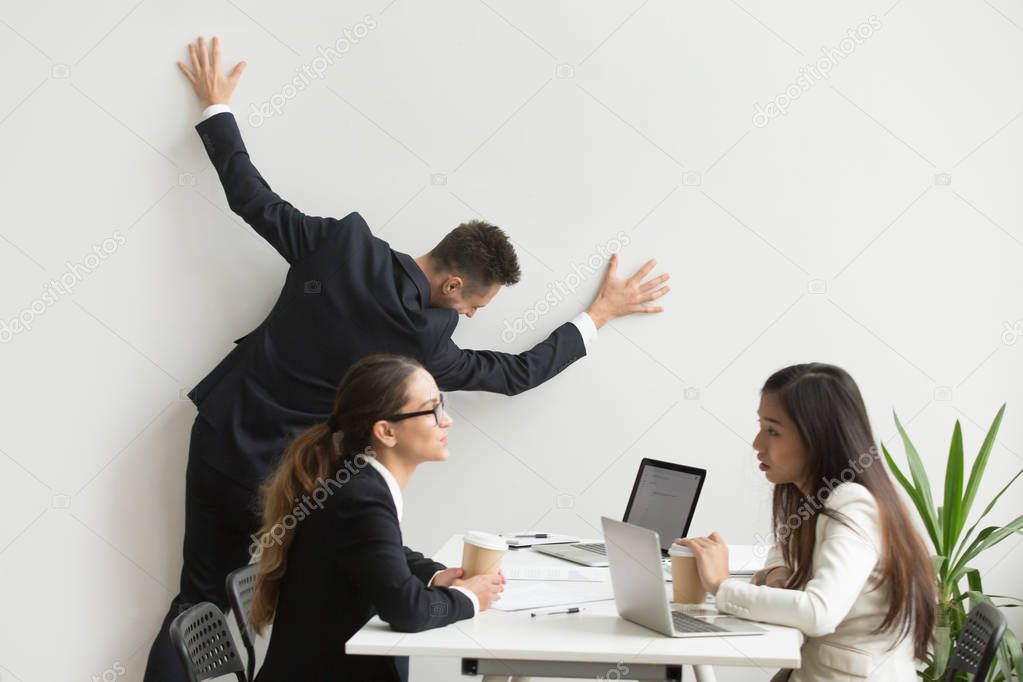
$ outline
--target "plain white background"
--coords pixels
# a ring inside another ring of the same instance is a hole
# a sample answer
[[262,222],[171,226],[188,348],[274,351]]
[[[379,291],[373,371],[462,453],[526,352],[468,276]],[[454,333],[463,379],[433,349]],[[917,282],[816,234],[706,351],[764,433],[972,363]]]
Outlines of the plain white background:
[[[861,385],[879,438],[904,462],[891,411],[904,418],[939,487],[952,426],[960,419],[971,457],[1000,404],[1010,404],[978,501],[979,507],[1023,466],[1021,148],[1023,136],[1023,8],[1006,0],[767,3],[760,0],[535,1],[115,0],[100,2],[5,0],[0,5],[0,194],[6,214],[0,229],[0,415],[0,680],[140,680],[151,639],[177,586],[182,536],[185,452],[195,409],[183,395],[268,311],[282,282],[286,263],[230,212],[195,132],[200,108],[175,64],[198,34],[223,36],[225,63],[250,63],[233,103],[253,159],[275,190],[307,213],[341,216],[356,209],[395,248],[418,256],[461,221],[481,216],[504,227],[517,244],[524,277],[472,320],[462,320],[455,338],[462,346],[522,351],[588,305],[600,278],[580,268],[622,232],[622,271],[631,272],[650,256],[673,278],[663,315],[619,319],[601,330],[595,351],[549,383],[520,397],[453,393],[450,462],[422,468],[406,492],[406,541],[428,552],[467,527],[506,532],[530,527],[593,536],[601,514],[620,515],[638,462],[644,455],[705,467],[710,473],[692,530],[748,544],[768,534],[769,489],[756,469],[751,447],[759,385],[786,363],[820,360],[845,366]],[[1019,594],[1023,555],[1017,536],[987,554],[980,564],[989,592]],[[455,662],[415,662],[418,680],[453,679]],[[991,516],[1002,523],[1023,512],[1018,489]],[[754,112],[782,94],[786,114],[754,121]],[[766,671],[718,671],[723,680],[764,679]],[[806,73],[831,53],[827,79]],[[520,318],[532,322],[521,335],[505,331]],[[271,116],[252,116],[265,103],[277,103]],[[865,25],[868,38],[844,40]]]

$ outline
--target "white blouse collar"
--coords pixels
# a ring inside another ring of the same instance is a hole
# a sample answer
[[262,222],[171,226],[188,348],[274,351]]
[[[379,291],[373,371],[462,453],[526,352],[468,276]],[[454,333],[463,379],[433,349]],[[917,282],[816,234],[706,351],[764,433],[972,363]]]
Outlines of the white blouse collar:
[[399,522],[402,520],[403,512],[403,498],[401,490],[396,478],[387,468],[374,457],[371,456],[366,458],[370,463],[384,479],[391,493]]

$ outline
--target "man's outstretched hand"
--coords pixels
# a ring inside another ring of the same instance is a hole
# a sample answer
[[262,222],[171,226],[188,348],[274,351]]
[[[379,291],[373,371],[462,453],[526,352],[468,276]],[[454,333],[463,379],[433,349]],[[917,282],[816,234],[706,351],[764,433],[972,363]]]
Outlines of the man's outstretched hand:
[[652,271],[656,264],[654,259],[647,261],[637,272],[627,279],[617,277],[618,253],[611,255],[606,275],[597,296],[587,311],[598,329],[611,319],[634,313],[658,313],[663,311],[663,307],[646,305],[667,293],[671,287],[661,285],[670,278],[666,273],[645,282],[641,281]]
[[225,76],[221,73],[220,64],[221,57],[219,37],[212,37],[212,49],[208,52],[205,40],[201,35],[195,44],[190,43],[188,47],[192,68],[190,69],[180,60],[176,64],[190,81],[203,108],[216,104],[228,104],[235,88],[247,64],[243,61],[238,63],[230,73]]

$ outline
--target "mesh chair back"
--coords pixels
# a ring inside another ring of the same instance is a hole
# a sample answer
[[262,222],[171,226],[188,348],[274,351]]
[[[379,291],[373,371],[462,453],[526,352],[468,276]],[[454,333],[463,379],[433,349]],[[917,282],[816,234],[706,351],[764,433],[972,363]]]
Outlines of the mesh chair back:
[[946,679],[950,681],[957,679],[958,672],[972,674],[975,680],[981,681],[986,680],[989,670],[1006,627],[1005,617],[998,609],[986,603],[978,603],[972,608],[962,631],[956,641],[953,653],[948,665]]
[[226,581],[226,589],[230,606],[241,634],[247,657],[247,673],[249,680],[254,679],[255,653],[254,646],[256,635],[255,628],[252,621],[250,608],[255,589],[257,573],[257,565],[251,564],[244,567],[237,569],[228,575]]
[[223,614],[217,606],[208,602],[203,602],[193,606],[177,616],[170,625],[170,636],[186,670],[189,682],[199,682],[234,672],[240,682],[246,682],[243,665]]

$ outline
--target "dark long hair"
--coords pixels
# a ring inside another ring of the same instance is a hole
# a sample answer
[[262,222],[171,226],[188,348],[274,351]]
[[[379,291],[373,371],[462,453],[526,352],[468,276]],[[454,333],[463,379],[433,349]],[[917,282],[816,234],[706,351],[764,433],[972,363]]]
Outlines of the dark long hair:
[[371,432],[373,424],[384,416],[400,412],[407,399],[407,387],[410,376],[423,366],[417,361],[404,356],[379,354],[365,357],[350,368],[340,382],[331,415],[327,421],[312,426],[292,441],[275,471],[261,489],[263,507],[258,573],[250,612],[258,633],[273,621],[282,582],[287,569],[288,555],[300,522],[286,523],[300,500],[337,473],[341,466],[371,451]]
[[[879,588],[887,584],[890,594],[888,610],[877,631],[895,631],[900,642],[911,634],[917,659],[923,660],[932,638],[936,615],[937,591],[929,554],[881,461],[860,391],[849,374],[836,366],[819,363],[792,365],[776,372],[765,383],[761,393],[775,396],[798,430],[807,454],[809,496],[793,483],[775,485],[773,499],[773,517],[776,539],[784,559],[793,572],[785,587],[802,590],[811,578],[817,515],[824,514],[847,524],[840,514],[820,504],[843,482],[857,482],[872,494],[878,507],[882,541]],[[788,522],[794,515],[805,520],[794,527]]]

